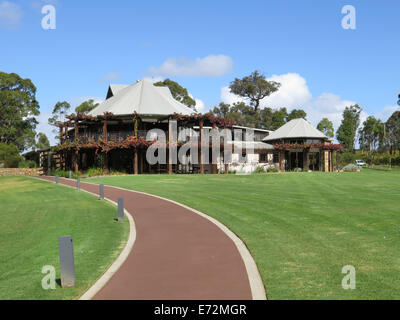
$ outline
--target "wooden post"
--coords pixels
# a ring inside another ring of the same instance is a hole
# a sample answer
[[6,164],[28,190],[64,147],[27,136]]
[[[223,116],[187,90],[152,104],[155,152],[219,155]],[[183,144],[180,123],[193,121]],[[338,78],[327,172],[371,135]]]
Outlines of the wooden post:
[[173,140],[173,130],[172,126],[171,119],[169,119],[168,124],[168,140],[169,144],[168,145],[168,174],[173,174],[172,153],[170,152],[172,148],[170,148],[170,144]]
[[309,170],[309,150],[307,149],[303,149],[303,172],[304,170],[304,169]]
[[[212,172],[213,174],[217,174],[218,172],[217,167],[217,163],[212,162]],[[217,129],[216,123],[213,123],[212,126],[213,129]]]
[[[59,154],[60,158],[60,169],[64,170],[64,158],[63,156],[64,154],[62,150]],[[63,142],[63,138],[64,132],[63,134],[64,128],[62,124],[61,123],[59,127],[60,131],[60,144],[64,143]]]
[[77,141],[79,137],[78,138],[79,134],[79,125],[77,120],[76,119],[74,124],[75,130],[75,141]]
[[282,165],[283,165],[282,156],[282,151],[280,151],[279,154],[279,167],[281,172],[283,170]]
[[[108,156],[107,152],[104,152],[103,155],[103,170],[107,175],[108,173]],[[108,140],[107,125],[107,119],[104,119],[103,128],[103,140],[106,141]]]
[[[79,160],[79,153],[78,149],[75,150],[74,163],[74,172],[77,173],[78,173],[79,169],[78,158]],[[74,140],[77,141],[78,141],[79,129],[78,120],[75,120],[74,124],[75,130],[75,135]]]
[[339,169],[338,162],[338,151],[335,152],[336,158],[336,165],[337,169]]
[[200,149],[200,162],[199,160],[200,164],[200,174],[204,174],[204,164],[202,150],[202,134],[203,124],[203,120],[200,120],[199,123],[199,129]]
[[[134,174],[137,175],[138,175],[138,152],[137,148],[135,148],[134,153]],[[138,138],[138,120],[136,116],[134,118],[134,134],[136,138],[137,140]]]
[[333,155],[333,151],[332,150],[330,151],[331,165],[330,172],[333,172],[334,170],[334,166],[333,162],[334,158]]

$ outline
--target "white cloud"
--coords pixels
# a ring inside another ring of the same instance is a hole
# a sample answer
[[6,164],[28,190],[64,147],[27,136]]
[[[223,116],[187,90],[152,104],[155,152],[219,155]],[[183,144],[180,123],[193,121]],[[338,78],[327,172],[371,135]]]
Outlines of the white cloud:
[[195,107],[198,112],[203,113],[205,110],[205,106],[204,102],[200,99],[195,99],[196,103],[196,106]]
[[18,26],[21,21],[22,17],[22,11],[18,5],[14,3],[8,1],[4,1],[0,3],[0,27],[1,25],[8,28],[14,28]]
[[274,81],[281,84],[279,90],[273,93],[268,97],[264,99],[261,103],[262,107],[281,108],[282,107],[293,108],[300,107],[305,104],[308,103],[312,96],[309,90],[305,79],[296,73],[289,73],[281,75],[274,75],[266,80],[270,81]]
[[375,114],[375,117],[385,122],[387,121],[392,114],[396,111],[400,111],[399,108],[399,106],[388,106],[384,108],[380,111]]
[[119,73],[115,72],[109,72],[104,76],[99,79],[100,82],[105,82],[118,81],[122,79],[121,75]]
[[148,71],[149,75],[158,76],[197,77],[218,77],[233,71],[233,60],[229,56],[223,55],[210,55],[203,58],[189,59],[185,57],[167,59],[160,67],[151,67]]
[[[316,126],[322,118],[326,117],[333,122],[335,129],[339,127],[342,118],[342,114],[346,106],[354,105],[355,101],[344,100],[339,96],[332,93],[324,93],[314,98],[311,93],[304,78],[300,75],[296,73],[289,73],[280,75],[274,75],[267,79],[270,81],[275,81],[282,84],[278,91],[265,98],[261,102],[261,108],[269,107],[276,108],[286,107],[289,112],[294,109],[301,109],[305,110],[307,114],[307,118],[312,124]],[[232,104],[234,102],[246,101],[244,99],[235,95],[230,92],[229,87],[223,87],[221,90],[221,100],[226,103]],[[366,112],[362,111],[360,118],[361,121],[364,121],[368,115]]]

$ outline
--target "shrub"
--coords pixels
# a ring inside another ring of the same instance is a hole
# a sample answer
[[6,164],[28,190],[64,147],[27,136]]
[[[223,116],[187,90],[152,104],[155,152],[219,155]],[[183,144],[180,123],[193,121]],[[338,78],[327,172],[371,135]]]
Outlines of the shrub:
[[120,171],[114,170],[110,170],[109,175],[125,175],[126,173],[126,171]]
[[259,174],[261,173],[265,173],[265,171],[264,167],[260,166],[257,166],[254,171],[253,173]]
[[19,153],[19,149],[14,145],[2,143],[0,143],[0,161],[3,165],[3,167],[10,168],[17,168],[19,163],[23,160]]
[[19,161],[18,168],[36,168],[37,166],[36,162],[32,160],[25,160],[25,159],[20,162]]
[[[62,170],[56,169],[58,170],[50,170],[47,175],[54,176],[58,175],[60,177],[69,178],[69,171]],[[72,178],[75,179],[79,178],[81,175],[81,173],[80,172],[76,173],[72,172]]]
[[359,153],[347,152],[342,152],[338,154],[338,162],[336,165],[336,166],[341,167],[343,167],[350,163],[352,164],[355,163],[356,160],[366,160],[364,155],[358,154]]
[[267,170],[267,172],[272,173],[276,173],[280,171],[275,167],[271,166],[273,167],[269,167]]
[[104,175],[104,173],[103,169],[99,168],[90,168],[86,173],[88,177],[100,176]]
[[351,163],[352,164],[349,164],[344,167],[343,166],[343,171],[346,172],[356,172],[361,170],[361,167],[360,167],[356,165]]

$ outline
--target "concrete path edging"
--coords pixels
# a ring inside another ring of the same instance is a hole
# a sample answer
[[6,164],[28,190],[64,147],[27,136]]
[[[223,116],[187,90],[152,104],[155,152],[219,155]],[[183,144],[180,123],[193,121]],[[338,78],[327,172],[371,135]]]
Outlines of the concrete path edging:
[[[161,199],[182,207],[195,213],[199,215],[208,220],[214,224],[228,236],[234,243],[237,248],[242,259],[245,265],[250,285],[253,300],[267,300],[267,297],[264,285],[257,266],[255,261],[251,255],[247,247],[241,239],[232,231],[222,223],[216,219],[209,216],[202,212],[180,203],[173,200],[152,194],[147,193],[123,188],[110,185],[105,185],[105,186],[146,195]],[[85,181],[83,182],[94,185],[99,185],[94,183]]]
[[[78,299],[80,300],[90,300],[97,294],[119,269],[125,261],[129,255],[134,245],[136,238],[136,228],[134,220],[131,214],[124,208],[124,214],[128,217],[129,225],[129,235],[128,240],[123,249],[115,261],[111,265],[93,285]],[[104,200],[109,202],[118,207],[117,203],[105,197]],[[88,191],[81,188],[80,191],[83,191],[92,195],[99,196],[96,194]],[[46,181],[52,183],[52,181],[47,180],[34,177],[37,179],[42,181]],[[69,188],[76,189],[73,187],[68,185],[62,184],[64,186]],[[62,178],[64,179],[73,181],[75,179]]]

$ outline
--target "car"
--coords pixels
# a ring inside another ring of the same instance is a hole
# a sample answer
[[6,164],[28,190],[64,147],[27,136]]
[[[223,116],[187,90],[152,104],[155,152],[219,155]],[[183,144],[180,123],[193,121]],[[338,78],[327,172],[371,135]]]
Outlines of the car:
[[366,166],[367,164],[362,160],[356,160],[355,162],[357,166]]

